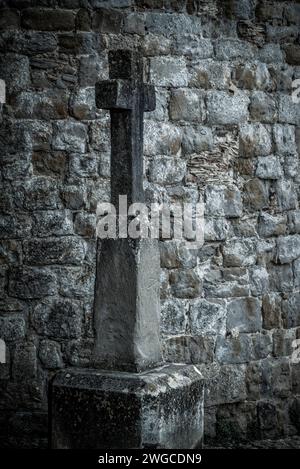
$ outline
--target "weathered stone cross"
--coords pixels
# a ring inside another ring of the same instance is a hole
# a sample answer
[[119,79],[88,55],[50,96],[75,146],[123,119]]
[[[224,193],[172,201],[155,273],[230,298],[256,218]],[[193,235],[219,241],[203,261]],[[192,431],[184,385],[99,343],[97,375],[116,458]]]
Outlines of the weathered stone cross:
[[[95,309],[96,340],[95,357],[95,364],[103,369],[110,369],[132,371],[140,371],[158,364],[161,360],[159,336],[159,316],[160,264],[157,240],[107,239],[99,242],[99,251],[97,271]],[[121,50],[109,52],[110,80],[96,84],[96,103],[98,108],[110,109],[111,121],[111,201],[118,208],[119,195],[127,195],[128,204],[144,201],[143,178],[143,121],[144,111],[155,110],[155,87],[143,83],[143,60],[139,53]]]
[[109,60],[110,80],[102,82],[96,84],[96,104],[98,108],[110,110],[111,120],[111,202],[117,206],[119,195],[128,195],[128,204],[144,201],[143,180],[143,122],[144,112],[152,111],[156,108],[155,90],[154,86],[143,83],[143,61],[140,53],[130,51],[118,50],[109,52]]
[[[50,396],[51,430],[51,444],[53,448],[78,449],[147,448],[195,448],[201,446],[203,431],[203,381],[199,372],[193,365],[162,364],[159,335],[160,291],[160,259],[156,240],[119,238],[100,240],[98,252],[95,292],[95,320],[96,340],[94,358],[95,369],[72,368],[60,371],[52,382]],[[142,82],[143,60],[138,54],[127,51],[116,51],[109,54],[111,80],[97,85],[97,105],[102,108],[109,109],[111,114],[111,157],[112,161],[111,180],[112,202],[118,206],[118,195],[127,195],[129,203],[143,201],[143,112],[155,108],[154,89]]]

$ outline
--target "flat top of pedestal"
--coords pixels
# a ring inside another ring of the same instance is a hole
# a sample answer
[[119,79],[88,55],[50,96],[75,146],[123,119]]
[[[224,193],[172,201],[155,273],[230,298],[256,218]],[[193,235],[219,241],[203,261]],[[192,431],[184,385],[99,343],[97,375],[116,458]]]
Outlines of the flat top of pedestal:
[[203,385],[203,377],[199,370],[193,365],[171,364],[141,373],[135,373],[106,371],[94,369],[69,369],[59,372],[56,376],[53,382],[54,387],[80,388],[93,391],[113,391],[126,393],[131,392],[145,394],[156,394],[172,389],[181,388],[196,383]]

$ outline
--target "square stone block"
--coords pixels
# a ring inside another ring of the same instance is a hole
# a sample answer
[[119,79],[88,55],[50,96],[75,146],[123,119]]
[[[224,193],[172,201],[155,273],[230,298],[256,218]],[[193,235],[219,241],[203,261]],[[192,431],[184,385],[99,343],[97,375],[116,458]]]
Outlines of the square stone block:
[[141,373],[114,372],[90,369],[74,369],[61,371],[55,377],[51,385],[50,402],[52,449],[75,449],[174,448],[190,449],[201,447],[203,435],[203,402],[204,384],[202,376],[194,365],[176,365],[172,364]]

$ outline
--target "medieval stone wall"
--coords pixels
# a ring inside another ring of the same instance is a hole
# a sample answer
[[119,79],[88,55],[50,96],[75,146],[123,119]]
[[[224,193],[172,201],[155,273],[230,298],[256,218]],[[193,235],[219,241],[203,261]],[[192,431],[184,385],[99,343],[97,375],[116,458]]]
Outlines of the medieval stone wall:
[[292,93],[300,76],[300,50],[299,39],[300,3],[291,1],[216,0],[0,0],[0,78],[6,80],[7,98],[2,110],[0,134],[1,176],[0,207],[0,336],[7,344],[7,364],[0,364],[0,446],[45,447],[47,443],[47,384],[54,372],[65,366],[89,366],[93,343],[93,305],[96,251],[95,230],[97,201],[109,200],[109,114],[95,109],[94,88],[96,80],[108,78],[107,50],[141,46],[146,60],[146,77],[157,86],[158,105],[156,111],[148,115],[145,126],[146,189],[150,200],[197,201],[202,197],[206,204],[205,245],[197,251],[190,251],[172,241],[161,243],[162,320],[161,327],[166,361],[197,363],[208,380],[205,412],[206,438],[211,439],[239,438],[244,439],[285,437],[300,432],[300,366],[292,358],[292,342],[300,336],[300,233],[299,188],[300,104]]

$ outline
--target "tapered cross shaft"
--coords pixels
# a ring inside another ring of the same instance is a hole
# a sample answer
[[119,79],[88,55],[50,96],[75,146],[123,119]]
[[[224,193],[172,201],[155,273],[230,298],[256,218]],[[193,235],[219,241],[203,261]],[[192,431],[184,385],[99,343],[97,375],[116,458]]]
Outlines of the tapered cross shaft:
[[[157,366],[161,361],[161,354],[159,333],[160,293],[160,259],[156,240],[140,239],[106,239],[98,241],[98,251],[95,302],[95,330],[96,334],[95,357],[95,365],[104,369],[139,372]],[[111,124],[111,201],[118,209],[119,195],[127,196],[128,204],[144,202],[143,179],[143,124],[144,112],[155,110],[155,92],[154,87],[143,83],[143,60],[139,53],[121,50],[109,53],[110,80],[96,84],[96,103],[99,108],[110,110]]]

